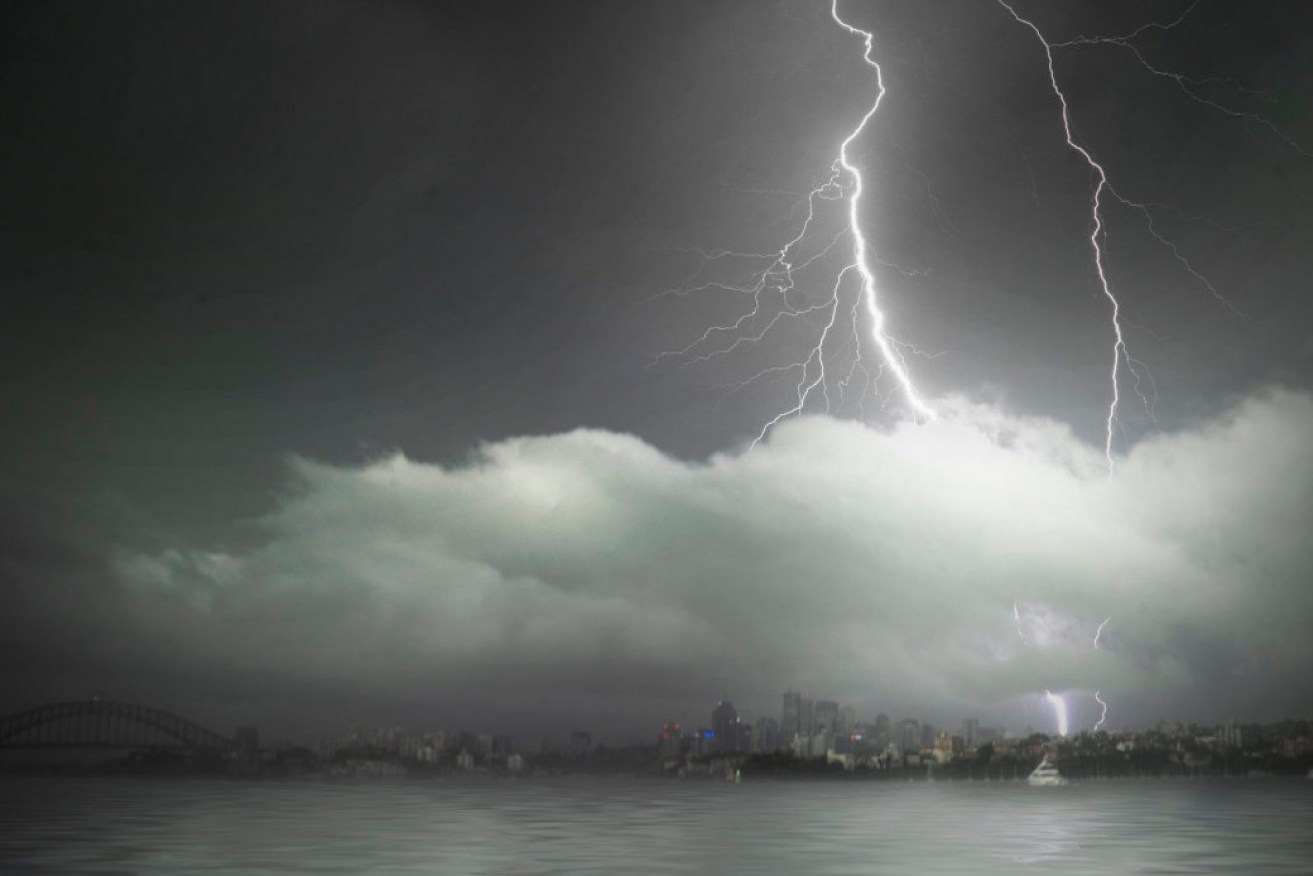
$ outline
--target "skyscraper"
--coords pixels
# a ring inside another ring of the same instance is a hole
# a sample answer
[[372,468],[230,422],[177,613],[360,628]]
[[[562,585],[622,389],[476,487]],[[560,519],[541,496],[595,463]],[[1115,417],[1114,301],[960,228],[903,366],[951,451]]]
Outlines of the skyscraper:
[[850,735],[856,732],[858,722],[857,721],[856,709],[850,705],[845,705],[839,711],[837,733],[843,735]]
[[743,732],[743,728],[740,724],[737,711],[731,702],[723,698],[712,712],[712,729],[715,735],[714,751],[736,751],[743,750],[747,747]]
[[786,745],[791,743],[794,736],[800,732],[800,723],[801,695],[788,689],[783,695],[783,708],[779,731],[782,739]]
[[769,717],[760,717],[756,722],[752,731],[750,750],[754,752],[769,752],[777,750],[780,746],[780,730],[778,722]]
[[839,715],[839,705],[836,701],[818,700],[814,706],[812,720],[812,731],[815,736],[831,737],[838,731]]

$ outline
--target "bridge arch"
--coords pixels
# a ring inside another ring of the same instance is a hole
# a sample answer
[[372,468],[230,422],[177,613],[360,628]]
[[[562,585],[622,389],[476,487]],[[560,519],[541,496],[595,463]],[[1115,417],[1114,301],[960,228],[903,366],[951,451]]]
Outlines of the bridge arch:
[[143,705],[94,699],[83,701],[53,703],[0,717],[0,749],[75,747],[137,747],[147,744],[150,731],[172,741],[171,747],[204,751],[228,750],[234,748],[231,740],[200,725],[166,711]]

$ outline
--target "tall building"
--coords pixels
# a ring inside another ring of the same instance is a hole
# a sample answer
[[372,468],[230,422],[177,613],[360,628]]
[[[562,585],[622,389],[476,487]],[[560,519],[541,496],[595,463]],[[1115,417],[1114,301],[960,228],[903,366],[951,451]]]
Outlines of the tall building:
[[895,726],[893,732],[893,741],[901,751],[918,751],[921,747],[921,736],[922,732],[920,722],[914,718],[906,718],[899,721]]
[[839,731],[839,706],[836,701],[819,700],[814,703],[812,721],[812,734],[824,737],[831,737]]
[[754,723],[751,739],[750,750],[754,752],[770,752],[778,750],[781,746],[779,723],[770,717],[761,717]]
[[801,732],[800,727],[801,694],[788,690],[783,695],[783,709],[779,729],[781,736],[786,743],[791,743],[794,736]]
[[592,746],[590,733],[586,731],[575,730],[571,732],[570,738],[569,751],[572,758],[579,759],[585,759],[591,752]]
[[961,735],[968,747],[973,747],[977,745],[977,739],[981,738],[979,720],[975,718],[968,718],[963,721],[962,726]]
[[799,734],[805,736],[811,736],[814,732],[814,701],[810,699],[804,698],[800,700],[799,717]]
[[746,750],[748,746],[746,727],[740,723],[737,711],[731,702],[723,698],[712,712],[712,729],[714,737],[713,751],[739,751]]
[[839,712],[837,733],[843,735],[849,736],[857,732],[858,721],[857,723],[856,709],[852,706],[843,706]]
[[885,713],[878,713],[875,719],[873,727],[873,733],[876,739],[876,743],[882,747],[888,745],[891,740],[891,722],[889,716]]

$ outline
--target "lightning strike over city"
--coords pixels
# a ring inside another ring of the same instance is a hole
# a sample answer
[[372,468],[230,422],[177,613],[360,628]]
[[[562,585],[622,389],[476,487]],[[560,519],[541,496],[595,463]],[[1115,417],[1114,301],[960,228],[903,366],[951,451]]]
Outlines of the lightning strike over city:
[[[935,420],[935,408],[914,385],[906,356],[921,351],[890,336],[877,291],[877,268],[892,271],[904,282],[933,274],[933,267],[906,268],[877,255],[866,226],[872,207],[865,198],[869,184],[856,154],[868,155],[873,146],[870,130],[878,123],[889,94],[885,69],[876,59],[876,31],[851,23],[835,0],[829,6],[829,19],[845,33],[860,40],[862,66],[874,75],[873,97],[840,141],[827,171],[799,201],[801,217],[779,249],[759,252],[679,246],[672,249],[695,258],[696,265],[685,281],[661,295],[685,300],[720,294],[742,302],[729,321],[710,324],[684,345],[658,354],[653,365],[668,361],[701,366],[773,344],[785,350],[803,336],[798,357],[770,364],[719,387],[728,396],[781,377],[792,381],[789,401],[764,418],[750,444],[755,450],[782,422],[808,413],[831,414],[843,409],[857,385],[857,414],[866,420],[865,391],[887,373],[893,376],[905,410],[922,423]],[[1305,153],[1284,129],[1262,113],[1233,108],[1207,94],[1214,83],[1245,91],[1237,80],[1220,76],[1198,78],[1176,73],[1151,60],[1138,41],[1180,32],[1200,4],[1192,3],[1159,20],[1141,22],[1112,36],[1082,36],[1054,41],[1010,0],[996,0],[996,6],[1038,42],[1049,93],[1056,102],[1063,145],[1082,162],[1093,186],[1088,191],[1085,238],[1099,295],[1106,304],[1112,336],[1102,440],[1104,464],[1109,479],[1134,439],[1123,427],[1124,390],[1137,396],[1152,427],[1158,430],[1158,385],[1144,359],[1131,354],[1123,295],[1115,290],[1109,259],[1109,204],[1127,210],[1148,240],[1160,247],[1188,282],[1203,290],[1228,315],[1248,327],[1251,319],[1194,263],[1185,246],[1162,228],[1161,212],[1204,226],[1225,227],[1160,201],[1135,200],[1114,187],[1107,163],[1077,134],[1072,105],[1059,76],[1055,51],[1110,48],[1128,52],[1137,68],[1175,87],[1189,102],[1273,135],[1278,143],[1301,156]],[[924,190],[936,223],[959,235],[925,171],[909,163],[906,148],[890,136],[883,139]],[[1024,622],[1017,602],[1012,603],[1017,639],[1042,650],[1056,636],[1045,614],[1031,614]],[[1033,199],[1040,197],[1033,166],[1026,164]],[[1109,617],[1097,625],[1091,642],[1096,651]],[[707,275],[709,267],[735,266],[739,273]],[[879,357],[871,369],[862,351],[867,344]],[[788,195],[782,188],[748,190],[761,194]],[[1103,710],[1099,725],[1106,719],[1107,704],[1095,694]]]
[[[1313,17],[1302,0],[573,0],[567,3],[64,3],[5,3],[0,208],[4,412],[0,441],[0,872],[152,872],[161,867],[318,872],[348,860],[358,872],[603,872],[635,859],[667,870],[744,872],[811,872],[820,848],[835,872],[1113,872],[1190,870],[1220,860],[1236,872],[1305,872],[1313,812],[1313,295]],[[927,823],[955,825],[943,843],[889,842]],[[661,810],[661,836],[609,828],[649,820]]]

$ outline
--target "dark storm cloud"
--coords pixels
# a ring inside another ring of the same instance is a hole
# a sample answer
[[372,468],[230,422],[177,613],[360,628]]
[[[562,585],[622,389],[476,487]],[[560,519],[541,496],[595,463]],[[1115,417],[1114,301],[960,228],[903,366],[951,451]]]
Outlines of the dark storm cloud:
[[[771,249],[788,237],[795,194],[813,183],[872,96],[870,74],[824,4],[49,4],[7,7],[0,112],[0,253],[3,257],[0,449],[3,704],[102,690],[207,716],[312,725],[307,716],[462,713],[627,727],[734,690],[765,710],[785,683],[925,710],[1001,702],[1042,687],[1104,688],[1127,719],[1154,719],[1154,702],[1206,717],[1307,707],[1305,489],[1310,354],[1309,239],[1313,164],[1254,126],[1212,112],[1140,73],[1118,49],[1072,48],[1058,58],[1078,128],[1129,196],[1174,205],[1159,222],[1247,318],[1222,307],[1125,213],[1110,212],[1109,255],[1135,353],[1157,376],[1157,420],[1128,404],[1118,479],[1104,484],[1095,451],[1108,399],[1109,314],[1090,282],[1087,172],[1064,148],[1038,45],[994,3],[849,3],[844,14],[872,32],[890,92],[858,150],[873,192],[864,218],[884,257],[926,273],[881,275],[881,297],[898,335],[942,356],[911,361],[922,387],[957,413],[935,428],[917,429],[873,412],[871,429],[818,418],[787,426],[751,456],[732,451],[790,396],[790,385],[762,383],[722,400],[709,387],[742,379],[755,363],[646,368],[655,353],[684,344],[720,315],[721,300],[655,298],[696,266],[678,247]],[[1308,32],[1301,4],[1201,4],[1176,31],[1145,37],[1149,57],[1195,77],[1229,77],[1272,98],[1221,85],[1214,95],[1269,114],[1298,142],[1313,144]],[[1181,11],[1166,3],[1029,5],[1053,38],[1123,32]],[[1111,614],[1104,650],[1088,653],[1092,625]]]

